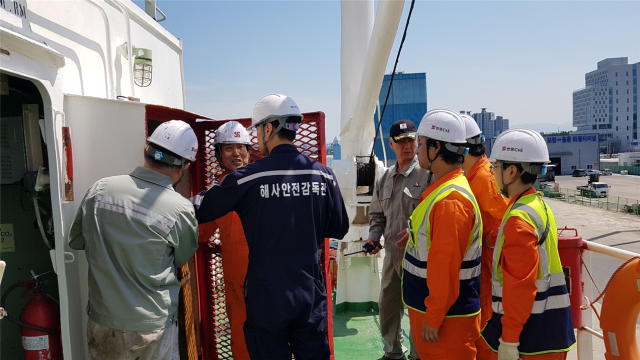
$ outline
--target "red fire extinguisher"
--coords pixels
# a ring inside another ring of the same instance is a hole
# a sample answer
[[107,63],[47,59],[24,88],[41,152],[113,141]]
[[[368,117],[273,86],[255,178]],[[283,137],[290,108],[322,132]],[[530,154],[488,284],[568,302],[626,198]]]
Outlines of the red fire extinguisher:
[[43,283],[37,278],[27,281],[22,281],[9,287],[4,293],[0,302],[0,307],[5,308],[5,303],[6,299],[12,290],[20,287],[27,288],[22,292],[21,298],[29,292],[33,292],[33,297],[23,308],[20,315],[19,321],[9,315],[5,316],[8,320],[20,326],[25,360],[39,360],[43,359],[52,360],[62,360],[63,356],[60,332],[60,317],[59,304],[49,296],[42,293]]

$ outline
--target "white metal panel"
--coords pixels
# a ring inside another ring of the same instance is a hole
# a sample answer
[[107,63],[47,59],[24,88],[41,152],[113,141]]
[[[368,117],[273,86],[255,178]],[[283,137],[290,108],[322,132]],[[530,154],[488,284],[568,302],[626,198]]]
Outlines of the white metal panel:
[[[63,239],[56,239],[56,249],[64,249],[75,254],[76,261],[70,263],[64,262],[65,253],[57,253],[59,267],[63,262],[65,267],[66,297],[61,293],[61,308],[68,308],[68,316],[62,316],[63,322],[68,321],[67,333],[63,324],[63,333],[69,336],[74,358],[87,358],[86,341],[86,307],[88,299],[87,274],[87,264],[84,252],[68,249],[68,233],[77,210],[88,188],[96,181],[104,177],[130,173],[135,167],[143,164],[143,151],[146,139],[145,104],[80,96],[66,95],[64,99],[65,126],[70,128],[73,151],[74,189],[74,201],[62,203],[63,230]],[[62,202],[64,199],[64,192],[61,188]],[[59,149],[62,144],[59,139]],[[60,180],[59,185],[65,185]]]
[[[181,42],[160,26],[129,0],[113,0],[108,2],[97,0],[69,0],[52,2],[32,0],[20,0],[26,10],[24,17],[18,17],[0,6],[0,32],[3,48],[9,52],[2,55],[2,67],[39,78],[59,88],[64,93],[115,99],[119,95],[137,97],[147,103],[154,103],[184,109],[184,88],[181,63],[182,57]],[[133,85],[132,76],[133,59],[130,55],[132,46],[149,49],[153,51],[153,83],[144,88]]]

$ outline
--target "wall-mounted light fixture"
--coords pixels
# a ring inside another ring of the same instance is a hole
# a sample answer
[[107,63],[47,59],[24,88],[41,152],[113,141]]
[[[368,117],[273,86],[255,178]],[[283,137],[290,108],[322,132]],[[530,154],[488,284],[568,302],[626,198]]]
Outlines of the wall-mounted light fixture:
[[142,87],[146,87],[150,85],[152,81],[152,50],[143,48],[138,48],[134,47],[132,52],[134,59],[134,83],[138,86]]

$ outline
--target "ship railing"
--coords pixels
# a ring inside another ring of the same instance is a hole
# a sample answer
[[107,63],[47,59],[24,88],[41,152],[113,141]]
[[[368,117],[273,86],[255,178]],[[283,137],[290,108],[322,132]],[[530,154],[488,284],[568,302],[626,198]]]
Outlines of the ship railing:
[[[585,240],[583,240],[583,246],[584,250],[582,257],[583,268],[582,270],[583,296],[589,299],[594,299],[593,294],[594,282],[590,275],[593,271],[591,265],[591,252],[596,253],[625,261],[629,260],[635,257],[640,257],[640,254]],[[582,311],[582,326],[577,331],[577,348],[579,360],[594,360],[593,341],[594,336],[604,341],[604,335],[593,328],[593,312],[590,307]]]

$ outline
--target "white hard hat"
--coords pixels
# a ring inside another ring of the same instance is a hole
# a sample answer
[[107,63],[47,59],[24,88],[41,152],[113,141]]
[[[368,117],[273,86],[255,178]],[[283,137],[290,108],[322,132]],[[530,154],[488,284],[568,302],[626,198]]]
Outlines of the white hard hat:
[[[185,122],[178,120],[170,120],[157,127],[153,133],[147,140],[151,143],[158,145],[189,161],[195,161],[198,148],[198,140],[192,128]],[[157,160],[161,160],[163,155],[159,154]]]
[[466,143],[466,134],[464,121],[462,119],[458,114],[452,111],[443,109],[435,109],[427,112],[423,117],[417,131],[418,135],[425,136],[431,139],[454,143]]
[[255,128],[255,126],[274,120],[284,121],[283,127],[288,130],[297,131],[302,120],[303,116],[299,108],[293,99],[285,95],[279,94],[271,94],[264,97],[255,104],[252,114],[252,124],[251,128]]
[[491,158],[502,161],[520,163],[549,163],[549,152],[544,138],[537,131],[526,129],[510,129],[500,134],[495,141],[491,154]]
[[465,125],[466,135],[466,141],[470,144],[480,144],[484,141],[484,137],[480,136],[482,132],[479,127],[475,120],[469,115],[465,114],[458,115],[463,119]]
[[231,121],[222,125],[217,129],[216,134],[214,140],[214,145],[225,144],[238,144],[251,145],[251,138],[245,127],[236,121]]

